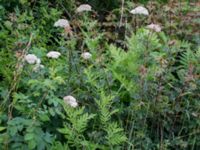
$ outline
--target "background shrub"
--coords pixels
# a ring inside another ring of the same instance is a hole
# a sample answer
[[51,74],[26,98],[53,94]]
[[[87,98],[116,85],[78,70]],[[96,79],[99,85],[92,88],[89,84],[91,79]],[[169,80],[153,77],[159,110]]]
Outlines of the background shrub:
[[[0,4],[0,99],[0,149],[53,149],[92,149],[129,149],[199,149],[200,133],[200,110],[199,95],[200,53],[199,40],[192,34],[198,35],[198,22],[194,21],[196,17],[190,18],[190,25],[185,27],[185,22],[180,22],[181,19],[176,17],[188,17],[188,12],[194,14],[199,11],[199,7],[190,7],[189,3],[173,3],[182,5],[184,9],[179,10],[170,3],[165,4],[156,2],[138,1],[125,1],[123,15],[121,15],[121,1],[101,1],[97,0],[91,1],[58,0],[54,1],[30,1],[24,0],[7,2],[3,0]],[[128,12],[136,6],[145,4],[150,12],[150,16],[133,16]],[[28,54],[33,54],[39,58],[43,67],[26,63],[24,57]],[[68,19],[71,28],[67,29],[53,27],[57,19]],[[76,13],[76,8],[83,3],[88,3],[92,6],[93,12]],[[145,27],[152,22],[162,24],[162,32],[154,32]],[[79,104],[76,108],[72,107],[62,99],[68,95],[73,96]],[[61,55],[56,59],[48,58],[47,53],[51,51],[58,51]],[[91,54],[90,59],[84,59],[82,55],[85,51]],[[103,19],[99,18],[102,14]]]

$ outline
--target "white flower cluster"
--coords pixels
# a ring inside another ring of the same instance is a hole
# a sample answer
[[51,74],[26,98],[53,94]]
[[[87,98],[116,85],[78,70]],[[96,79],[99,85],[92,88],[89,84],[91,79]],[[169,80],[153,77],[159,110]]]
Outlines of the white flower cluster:
[[70,105],[70,106],[75,108],[76,107],[78,106],[78,102],[77,101],[73,96],[69,95],[67,97],[66,95],[63,99],[65,104]]
[[[137,14],[141,15],[145,15],[148,16],[149,14],[148,9],[142,6],[139,6],[134,9],[130,11],[130,13],[135,15]],[[152,30],[156,32],[161,32],[161,28],[160,25],[156,24],[153,24],[153,23],[149,25],[145,28]]]
[[148,24],[147,28],[156,32],[161,32],[161,28],[160,25],[156,24],[153,24],[153,23],[149,25]]
[[29,54],[25,56],[25,59],[27,63],[32,64],[40,64],[41,62],[41,60],[35,55],[33,54]]
[[60,19],[54,23],[54,25],[55,27],[68,28],[70,27],[69,21],[65,19]]
[[149,13],[148,10],[146,8],[142,6],[140,6],[136,7],[136,8],[131,10],[130,13],[135,15],[136,14],[143,15],[147,15],[148,17]]
[[92,56],[92,54],[88,52],[85,52],[81,54],[81,57],[86,60],[90,59]]
[[89,5],[87,4],[83,4],[79,6],[76,10],[76,12],[80,13],[81,12],[88,11],[92,11],[92,7]]
[[[40,57],[39,59],[36,55],[32,54],[27,54],[24,58],[25,61],[29,64],[35,64],[34,69],[33,67],[33,71],[37,72],[38,70],[44,68],[44,64],[43,66],[41,63]],[[56,59],[62,54],[56,51],[51,51],[45,55],[49,58]]]
[[44,68],[44,65],[41,65],[41,62],[40,57],[39,59],[36,55],[32,54],[27,54],[24,59],[25,59],[25,61],[29,64],[35,64],[35,67],[32,69],[37,72],[38,70]]
[[44,67],[44,65],[38,64],[37,63],[33,69],[36,73],[39,69],[43,69]]
[[56,59],[62,54],[56,51],[51,51],[49,52],[48,52],[46,56],[49,58]]

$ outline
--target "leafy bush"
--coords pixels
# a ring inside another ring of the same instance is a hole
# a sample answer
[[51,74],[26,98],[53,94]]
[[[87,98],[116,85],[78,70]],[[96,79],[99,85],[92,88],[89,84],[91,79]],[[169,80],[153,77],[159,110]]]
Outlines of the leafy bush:
[[[0,7],[1,21],[0,63],[0,149],[48,149],[52,150],[81,149],[97,150],[120,149],[199,149],[200,133],[200,105],[199,101],[200,81],[200,49],[198,45],[188,42],[183,39],[177,39],[167,34],[169,32],[156,32],[147,28],[143,25],[149,22],[147,18],[139,16],[130,16],[125,9],[126,23],[123,39],[118,32],[107,31],[106,24],[97,21],[95,7],[91,7],[94,11],[77,13],[75,8],[79,3],[72,0],[68,1],[31,1],[22,0],[18,1],[2,1]],[[99,8],[111,9],[119,7],[119,1],[109,1],[104,2],[90,1]],[[54,23],[60,18],[69,20],[69,25],[64,28],[55,27]],[[106,19],[111,20],[114,25],[119,18],[114,10]],[[33,57],[29,61],[28,54]],[[124,5],[131,4],[130,0]]]

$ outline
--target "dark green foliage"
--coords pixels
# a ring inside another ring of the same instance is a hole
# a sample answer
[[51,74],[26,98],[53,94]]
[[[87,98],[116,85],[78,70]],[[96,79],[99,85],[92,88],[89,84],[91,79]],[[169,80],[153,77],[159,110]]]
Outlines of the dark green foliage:
[[[200,56],[199,37],[194,38],[186,37],[190,30],[175,29],[181,32],[170,33],[172,24],[167,24],[167,18],[161,19],[162,25],[162,32],[155,32],[146,28],[147,24],[158,21],[166,14],[159,10],[156,16],[150,16],[132,15],[128,12],[136,6],[148,4],[148,1],[125,1],[122,21],[123,31],[123,37],[117,32],[121,16],[121,0],[115,0],[82,0],[78,1],[72,0],[29,0],[10,1],[2,0],[0,4],[0,124],[0,150],[42,150],[46,149],[57,150],[85,149],[90,150],[123,150],[142,149],[146,150],[163,149],[176,149],[191,150],[200,149]],[[77,13],[76,8],[83,3],[88,3],[92,5],[92,12]],[[68,19],[71,28],[64,28],[55,27],[54,23],[59,19]],[[42,61],[35,64],[29,64],[25,59],[26,54],[33,54]],[[58,51],[61,55],[55,59],[46,57],[49,51]],[[77,104],[63,99],[70,94],[76,99]],[[89,52],[92,56],[84,59],[83,52]],[[155,8],[164,5],[156,1]],[[155,5],[153,3],[148,6],[148,10]],[[105,20],[98,20],[101,14]],[[187,11],[191,11],[188,6]],[[196,12],[199,9],[195,7]]]
[[81,0],[81,2],[90,4],[90,5],[94,7],[95,10],[104,11],[110,11],[116,8],[119,8],[120,6],[120,0]]

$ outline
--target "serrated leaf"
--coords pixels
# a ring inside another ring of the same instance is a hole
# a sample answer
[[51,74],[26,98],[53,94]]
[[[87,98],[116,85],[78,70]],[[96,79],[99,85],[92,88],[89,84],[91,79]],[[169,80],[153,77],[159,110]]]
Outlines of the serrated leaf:
[[30,133],[27,133],[24,138],[27,142],[28,141],[34,139],[34,134]]

